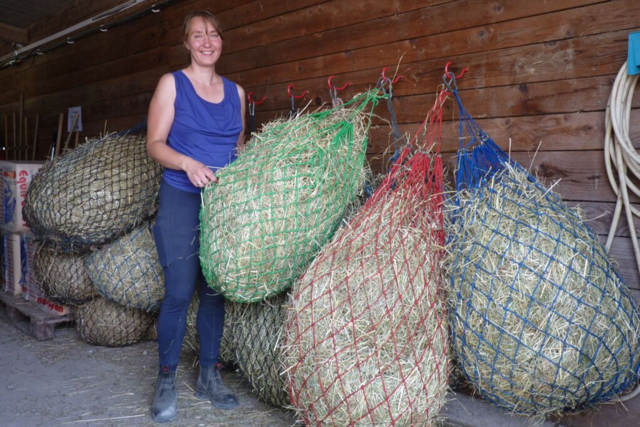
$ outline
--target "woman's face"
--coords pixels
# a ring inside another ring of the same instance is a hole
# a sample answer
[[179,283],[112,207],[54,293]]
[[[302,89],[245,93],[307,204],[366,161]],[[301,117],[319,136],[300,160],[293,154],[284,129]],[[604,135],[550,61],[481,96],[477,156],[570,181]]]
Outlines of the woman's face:
[[211,23],[200,17],[192,18],[190,31],[187,39],[184,44],[190,52],[192,60],[203,66],[210,66],[215,64],[220,56],[222,47],[222,40],[215,28]]

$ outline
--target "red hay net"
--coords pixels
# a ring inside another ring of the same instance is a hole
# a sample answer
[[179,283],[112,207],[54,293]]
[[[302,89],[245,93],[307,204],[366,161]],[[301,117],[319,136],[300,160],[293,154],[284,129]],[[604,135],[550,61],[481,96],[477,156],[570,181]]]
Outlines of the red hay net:
[[412,154],[411,146],[404,149],[380,187],[350,223],[337,232],[333,240],[325,247],[293,289],[289,318],[286,323],[285,364],[291,401],[307,425],[429,425],[435,420],[446,394],[448,375],[448,337],[445,300],[441,286],[441,266],[445,241],[443,218],[443,171],[439,148],[443,104],[447,94],[442,91],[420,130],[426,126],[425,146],[435,149],[435,154],[419,151]]

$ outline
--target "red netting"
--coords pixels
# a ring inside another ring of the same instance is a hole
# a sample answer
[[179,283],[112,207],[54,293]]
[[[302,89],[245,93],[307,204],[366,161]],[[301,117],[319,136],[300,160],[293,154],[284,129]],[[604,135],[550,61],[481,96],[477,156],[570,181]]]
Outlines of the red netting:
[[[445,301],[442,292],[440,270],[445,242],[442,206],[442,164],[440,156],[419,152],[412,155],[408,146],[403,150],[389,175],[360,212],[326,246],[294,288],[286,327],[285,364],[292,403],[307,425],[430,425],[436,418],[446,393],[448,376],[448,336]],[[439,151],[439,139],[445,93],[441,93],[425,122],[427,145]]]

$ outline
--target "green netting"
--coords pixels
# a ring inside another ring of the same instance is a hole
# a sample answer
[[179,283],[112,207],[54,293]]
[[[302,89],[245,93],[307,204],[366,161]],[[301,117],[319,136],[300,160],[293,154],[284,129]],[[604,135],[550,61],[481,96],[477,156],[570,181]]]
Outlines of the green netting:
[[299,277],[321,247],[333,234],[345,209],[364,185],[364,165],[372,107],[380,99],[377,89],[358,96],[343,107],[298,116],[288,121],[280,120],[270,124],[254,137],[255,142],[242,153],[235,162],[218,173],[219,182],[206,188],[203,193],[203,205],[200,216],[201,226],[200,253],[204,274],[210,286],[230,300],[242,302],[254,302],[282,292]]
[[86,257],[85,263],[89,276],[102,296],[118,304],[147,311],[155,311],[159,310],[161,302],[164,297],[165,284],[163,270],[159,260],[150,223],[144,225],[121,237]]
[[124,136],[113,135],[89,141],[78,148],[45,164],[34,177],[27,191],[23,213],[28,226],[38,239],[52,244],[66,252],[82,252],[93,246],[99,246],[128,231],[153,214],[157,208],[157,194],[159,190],[162,167],[146,154],[146,139],[143,135],[129,134]]

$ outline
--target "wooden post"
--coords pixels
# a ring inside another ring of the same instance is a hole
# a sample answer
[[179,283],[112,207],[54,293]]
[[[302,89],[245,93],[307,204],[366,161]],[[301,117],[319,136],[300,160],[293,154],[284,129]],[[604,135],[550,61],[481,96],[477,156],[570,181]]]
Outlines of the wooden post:
[[74,144],[74,148],[73,146],[74,149],[77,148],[79,139],[79,131],[77,132],[76,133]]
[[77,122],[79,118],[79,114],[75,113],[74,116],[71,128],[71,130],[68,135],[67,139],[66,139],[63,153],[67,151],[68,149],[68,145],[72,136],[73,132],[74,128],[75,129]]
[[24,149],[24,160],[28,160],[28,147],[27,143],[28,139],[28,119],[26,116],[24,119],[24,142],[21,146],[20,153],[21,151],[21,156],[20,156],[22,159],[22,152]]
[[19,122],[18,144],[16,146],[16,160],[19,160],[20,158],[22,142],[22,129],[24,102],[23,96],[21,93],[20,97],[19,114],[19,119],[18,124]]
[[53,158],[57,158],[59,154],[62,136],[64,117],[64,113],[60,113],[59,120],[57,137],[55,150]]
[[37,140],[38,134],[39,118],[39,114],[36,114],[36,119],[34,135],[33,144],[32,161],[35,161],[36,155]]
[[8,122],[8,116],[6,115],[4,115],[5,135],[4,147],[5,153],[5,159],[9,160],[8,159],[8,145],[9,141]]
[[[12,115],[13,115],[13,137],[12,154],[13,155],[14,148],[17,144],[17,138],[16,121],[16,117],[15,110]],[[6,158],[9,159],[9,156]]]

